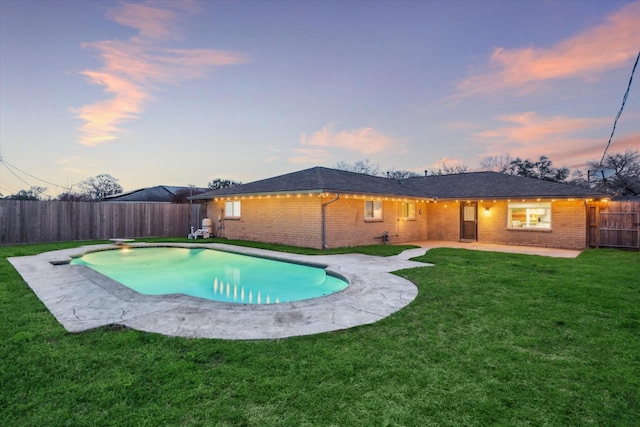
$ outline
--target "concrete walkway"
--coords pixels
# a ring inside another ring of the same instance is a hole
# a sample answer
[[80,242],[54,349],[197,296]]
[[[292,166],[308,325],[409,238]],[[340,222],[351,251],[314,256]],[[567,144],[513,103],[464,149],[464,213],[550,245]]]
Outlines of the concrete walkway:
[[97,245],[49,252],[33,256],[8,258],[10,262],[59,322],[70,332],[79,332],[111,324],[123,325],[134,329],[173,336],[230,339],[270,339],[327,332],[373,323],[384,318],[406,306],[417,297],[417,288],[410,282],[390,272],[407,268],[431,266],[409,259],[423,255],[431,248],[448,247],[560,257],[575,258],[581,251],[471,243],[433,241],[412,242],[419,247],[391,257],[377,257],[358,254],[306,256],[219,244],[153,244],[137,243],[130,246],[162,246],[201,247],[320,265],[348,279],[350,284],[345,290],[329,296],[297,302],[265,305],[252,305],[224,303],[182,295],[146,295],[140,294],[84,266],[67,264],[71,257],[79,256],[88,251],[122,247],[114,245]]
[[203,247],[274,258],[322,265],[347,279],[350,285],[343,291],[324,297],[296,302],[265,305],[231,304],[182,295],[146,295],[140,294],[84,266],[65,264],[72,258],[88,251],[117,247],[113,245],[97,245],[49,252],[33,256],[8,258],[10,262],[65,329],[71,332],[79,332],[111,324],[123,325],[134,329],[173,336],[230,339],[271,339],[333,331],[376,322],[408,305],[417,295],[417,288],[411,282],[389,273],[401,269],[430,265],[396,257],[383,258],[358,254],[315,256],[306,256],[218,244],[150,244],[138,243],[130,246],[162,246]]

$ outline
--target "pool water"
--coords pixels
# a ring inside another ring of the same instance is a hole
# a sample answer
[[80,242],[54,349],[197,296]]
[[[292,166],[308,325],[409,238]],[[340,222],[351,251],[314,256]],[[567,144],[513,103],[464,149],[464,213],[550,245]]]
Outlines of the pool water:
[[183,294],[217,301],[248,304],[269,304],[305,300],[335,293],[347,287],[349,283],[336,277],[329,275],[321,268],[225,252],[201,248],[156,247],[158,248],[126,248],[88,253],[79,258],[74,258],[70,264],[87,266],[140,293],[149,295],[172,294]]

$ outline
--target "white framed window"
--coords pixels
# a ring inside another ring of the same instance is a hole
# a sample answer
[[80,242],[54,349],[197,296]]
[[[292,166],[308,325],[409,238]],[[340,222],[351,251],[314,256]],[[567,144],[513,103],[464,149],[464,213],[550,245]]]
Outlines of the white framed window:
[[413,202],[403,202],[401,208],[401,218],[406,219],[414,219],[416,218],[415,211],[415,203]]
[[515,229],[551,229],[551,202],[533,202],[529,203],[525,202],[509,203],[508,210],[507,227]]
[[367,200],[365,203],[365,220],[383,220],[382,211],[382,205],[383,207],[382,201]]
[[228,218],[239,218],[241,215],[241,203],[238,199],[233,201],[226,201],[225,204],[225,217]]

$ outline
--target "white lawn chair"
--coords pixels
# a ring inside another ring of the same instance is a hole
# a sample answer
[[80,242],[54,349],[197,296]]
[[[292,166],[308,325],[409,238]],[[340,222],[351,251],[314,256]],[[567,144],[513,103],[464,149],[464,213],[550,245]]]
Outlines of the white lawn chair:
[[191,239],[204,238],[206,230],[200,229],[195,230],[193,226],[191,228],[191,232],[192,233],[188,234],[188,238]]

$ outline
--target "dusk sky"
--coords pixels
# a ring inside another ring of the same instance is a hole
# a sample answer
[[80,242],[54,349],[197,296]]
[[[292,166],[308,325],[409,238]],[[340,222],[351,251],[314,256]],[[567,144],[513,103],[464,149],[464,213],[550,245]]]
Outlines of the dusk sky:
[[[335,167],[337,163],[367,160],[384,168],[420,172],[440,166],[462,164],[478,171],[481,159],[492,154],[535,159],[546,154],[556,166],[586,169],[586,161],[601,159],[640,48],[640,1],[427,1],[269,1],[196,1],[0,0],[0,156],[20,172],[0,165],[0,193],[7,196],[32,185],[46,187],[52,197],[83,180],[104,173],[117,177],[125,191],[156,185],[202,185],[218,177],[248,182],[315,166]],[[638,70],[608,153],[640,148],[640,70]]]

